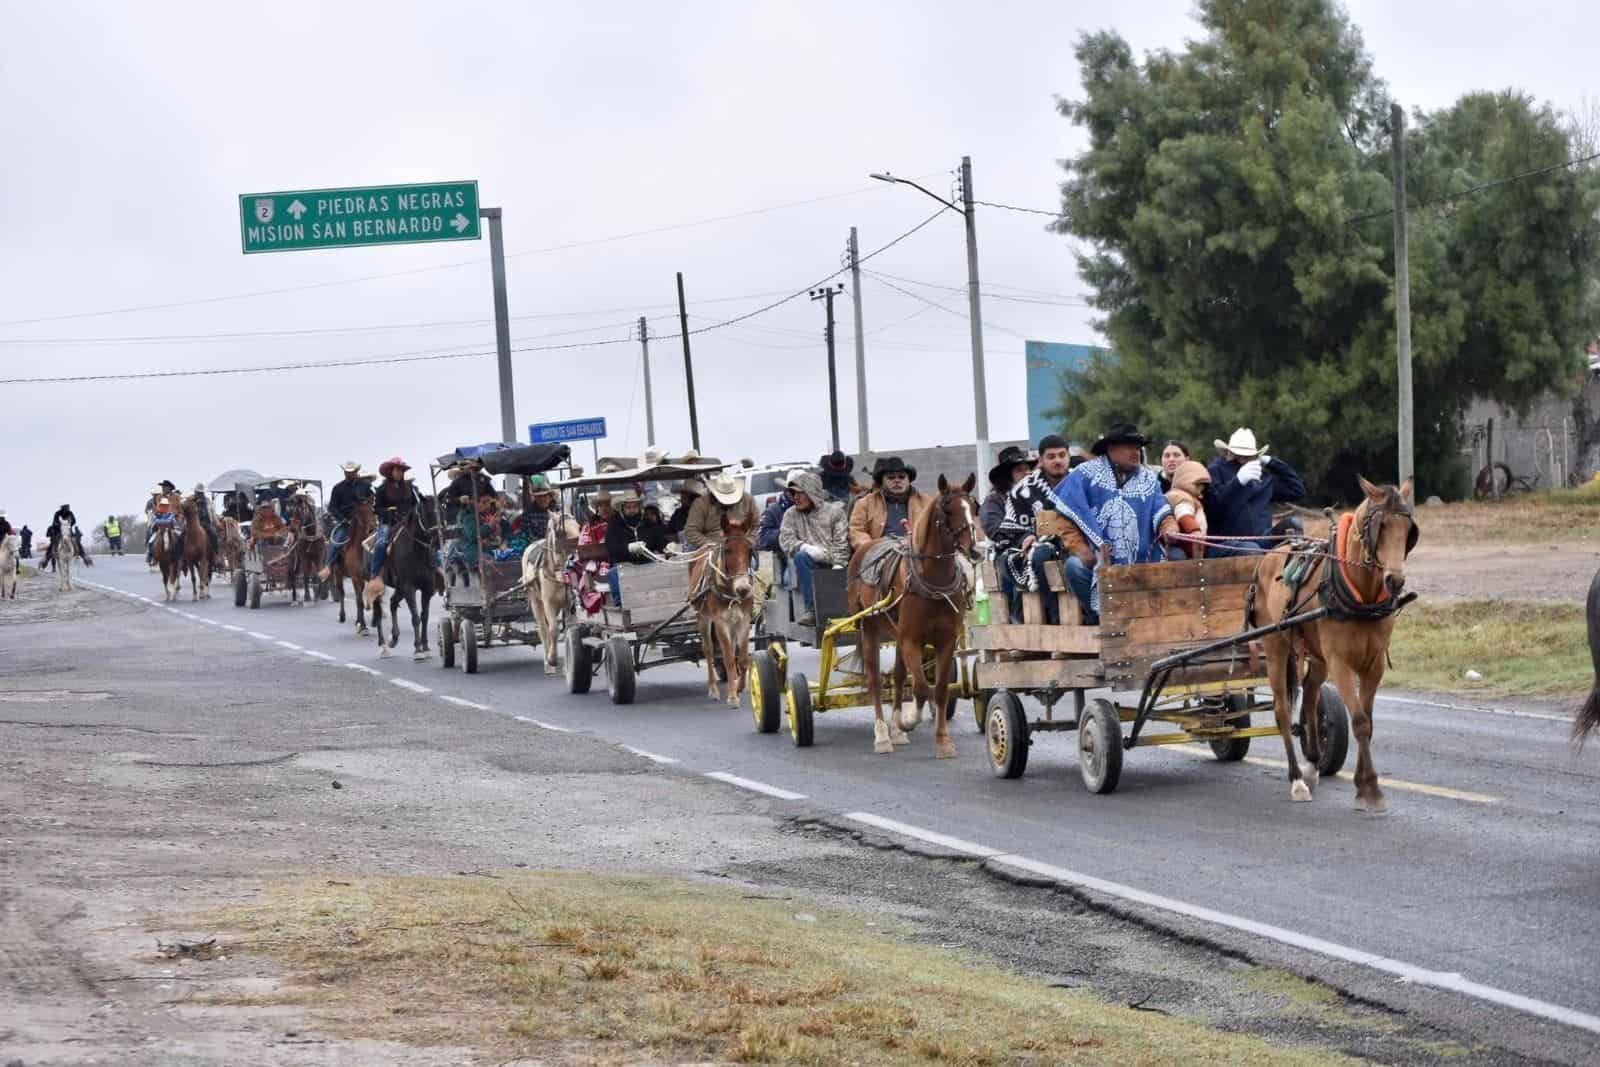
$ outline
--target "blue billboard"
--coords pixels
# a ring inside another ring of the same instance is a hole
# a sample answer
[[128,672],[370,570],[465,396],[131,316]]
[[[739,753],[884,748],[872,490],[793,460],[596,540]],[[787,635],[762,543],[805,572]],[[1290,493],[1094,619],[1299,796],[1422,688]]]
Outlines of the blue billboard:
[[535,424],[530,424],[529,431],[530,443],[540,444],[599,439],[607,436],[605,418],[587,419]]
[[1029,442],[1035,445],[1045,434],[1058,433],[1077,443],[1087,445],[1096,435],[1092,433],[1073,433],[1063,416],[1047,414],[1061,407],[1067,385],[1065,372],[1080,370],[1096,355],[1107,353],[1106,349],[1096,346],[1027,340],[1025,345],[1026,390]]

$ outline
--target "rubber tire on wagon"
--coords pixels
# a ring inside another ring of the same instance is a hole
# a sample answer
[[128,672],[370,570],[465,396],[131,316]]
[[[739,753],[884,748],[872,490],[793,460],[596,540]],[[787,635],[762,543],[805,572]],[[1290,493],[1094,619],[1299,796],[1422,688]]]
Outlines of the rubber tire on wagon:
[[248,581],[246,573],[242,569],[235,573],[233,582],[234,602],[236,607],[244,607],[247,601],[248,589]]
[[[1239,762],[1245,758],[1250,747],[1251,737],[1214,740],[1208,743],[1217,760],[1221,762]],[[1228,721],[1237,728],[1248,728],[1250,724],[1250,716],[1248,710],[1250,697],[1240,694],[1226,697],[1230,710],[1244,711],[1245,713]]]
[[566,640],[565,675],[569,694],[583,694],[590,691],[593,678],[593,649],[585,643],[580,628],[574,626],[568,628]]
[[748,688],[752,712],[757,732],[765,734],[776,733],[782,724],[783,680],[775,658],[770,652],[763,650],[753,654]]
[[[1319,703],[1319,723],[1322,746],[1322,757],[1317,766],[1319,774],[1323,777],[1335,776],[1343,767],[1347,759],[1350,739],[1350,720],[1348,710],[1337,688],[1330,683],[1323,683]],[[1302,755],[1305,756],[1305,737],[1302,729],[1300,744]]]
[[455,630],[451,619],[447,617],[440,621],[438,628],[438,640],[441,656],[441,666],[446,669],[453,669],[455,665],[455,658],[456,639]]
[[464,672],[468,674],[474,674],[478,672],[478,654],[479,644],[477,623],[470,619],[464,619],[460,628],[460,632],[462,640],[462,664]]
[[1123,741],[1120,716],[1116,707],[1106,700],[1097,698],[1089,701],[1080,719],[1077,733],[1079,771],[1086,787],[1091,793],[1104,795],[1115,791],[1120,777],[1123,758]]
[[981,715],[991,769],[997,778],[1014,779],[1022,777],[1026,769],[1031,742],[1029,725],[1019,697],[1007,690],[1001,688],[990,695]]
[[636,685],[636,669],[632,644],[624,635],[618,634],[610,637],[606,647],[605,662],[608,678],[608,693],[613,704],[623,705],[632,703],[635,695]]
[[803,673],[798,673],[790,678],[785,703],[790,731],[794,746],[802,748],[811,747],[814,742],[814,711],[808,681]]

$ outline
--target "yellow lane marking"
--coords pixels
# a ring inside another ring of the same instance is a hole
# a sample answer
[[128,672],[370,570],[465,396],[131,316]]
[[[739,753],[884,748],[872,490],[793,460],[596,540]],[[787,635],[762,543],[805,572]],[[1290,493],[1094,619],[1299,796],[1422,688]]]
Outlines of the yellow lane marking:
[[[1496,804],[1502,802],[1503,798],[1475,792],[1381,776],[1380,785],[1384,790],[1392,789],[1479,804]],[[1261,757],[1247,756],[1242,762],[1285,770],[1287,765],[1286,761]],[[1208,751],[1186,745],[1171,748],[1201,758],[1213,758]],[[1332,777],[1350,781],[1350,774],[1342,772]]]

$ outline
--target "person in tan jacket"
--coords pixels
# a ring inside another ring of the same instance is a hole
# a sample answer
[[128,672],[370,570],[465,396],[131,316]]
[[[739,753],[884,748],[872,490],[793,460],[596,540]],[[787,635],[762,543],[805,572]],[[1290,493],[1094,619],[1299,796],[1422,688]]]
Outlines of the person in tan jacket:
[[[1211,484],[1211,475],[1203,464],[1191,460],[1185,460],[1178,463],[1171,475],[1171,487],[1164,496],[1171,507],[1180,533],[1205,538],[1207,531],[1207,521],[1203,499]],[[1188,544],[1179,542],[1169,547],[1169,559],[1202,558],[1205,554],[1205,545],[1201,543]]]
[[874,489],[857,500],[852,509],[849,525],[849,543],[852,554],[867,544],[884,537],[906,537],[931,499],[927,494],[913,488],[916,475],[915,468],[907,466],[899,456],[879,457],[872,471]]
[[759,522],[759,515],[753,500],[745,490],[741,479],[725,469],[710,479],[705,493],[697,497],[691,506],[684,532],[687,550],[693,552],[708,545],[717,544],[723,540],[722,525],[724,515],[731,513],[735,520],[745,523],[753,538]]

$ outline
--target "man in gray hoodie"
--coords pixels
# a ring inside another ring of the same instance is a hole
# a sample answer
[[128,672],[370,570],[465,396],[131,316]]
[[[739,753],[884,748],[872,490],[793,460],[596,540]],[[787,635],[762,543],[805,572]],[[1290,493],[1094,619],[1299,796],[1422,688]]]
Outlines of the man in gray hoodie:
[[816,568],[847,567],[850,557],[848,528],[843,505],[830,500],[819,475],[808,470],[796,470],[789,475],[786,488],[792,491],[794,503],[784,514],[779,531],[780,547],[789,561],[788,586],[801,592],[806,612],[797,622],[803,626],[815,625],[815,590],[813,573]]

